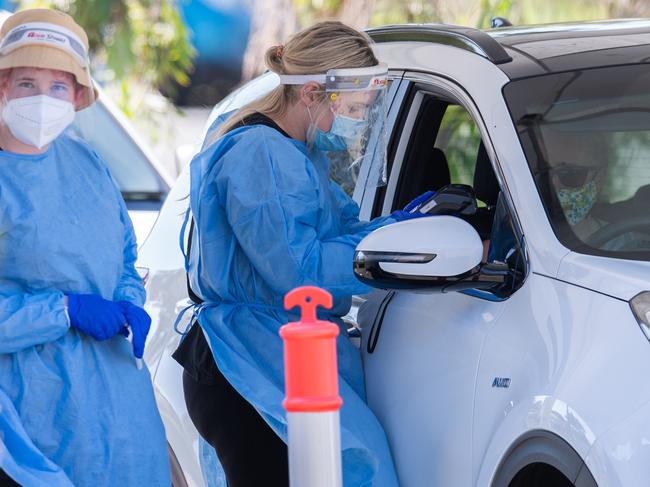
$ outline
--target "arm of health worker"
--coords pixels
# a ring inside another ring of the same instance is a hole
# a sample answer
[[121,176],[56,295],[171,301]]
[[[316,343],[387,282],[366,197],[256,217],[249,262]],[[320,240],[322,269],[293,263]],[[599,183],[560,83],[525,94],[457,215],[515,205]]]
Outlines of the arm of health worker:
[[8,294],[0,295],[0,353],[13,353],[34,346],[57,340],[66,334],[70,326],[64,302],[64,294],[60,292],[47,292],[49,293],[28,294],[24,293]]
[[317,172],[310,160],[299,149],[287,150],[287,142],[262,136],[250,139],[251,143],[234,145],[220,161],[221,174],[216,177],[219,199],[226,209],[227,217],[239,243],[258,272],[277,293],[283,294],[298,286],[307,285],[321,286],[337,297],[369,292],[370,288],[356,279],[353,273],[352,264],[355,247],[369,231],[321,238],[329,230],[321,227],[318,191],[320,183]]
[[361,221],[359,218],[359,207],[355,201],[345,193],[341,187],[332,180],[330,184],[331,189],[335,196],[336,202],[340,211],[342,224],[346,233],[355,234],[362,232],[368,233],[385,225],[396,222],[389,216],[381,216],[369,221]]

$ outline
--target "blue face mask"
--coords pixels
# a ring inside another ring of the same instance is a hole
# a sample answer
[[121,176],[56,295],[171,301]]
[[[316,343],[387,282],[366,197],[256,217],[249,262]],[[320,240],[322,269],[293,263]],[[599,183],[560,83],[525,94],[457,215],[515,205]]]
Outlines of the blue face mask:
[[342,151],[347,149],[347,144],[344,138],[332,132],[333,131],[326,132],[315,126],[314,125],[313,139],[311,143],[312,147],[321,151],[331,152]]
[[357,119],[340,115],[335,115],[330,132],[335,134],[349,141],[357,141],[365,131],[367,126],[367,121],[363,119]]
[[348,144],[358,139],[363,133],[368,125],[366,121],[340,115],[335,115],[330,131],[326,132],[313,125],[313,137],[312,146],[316,149],[323,151],[342,151],[348,149]]

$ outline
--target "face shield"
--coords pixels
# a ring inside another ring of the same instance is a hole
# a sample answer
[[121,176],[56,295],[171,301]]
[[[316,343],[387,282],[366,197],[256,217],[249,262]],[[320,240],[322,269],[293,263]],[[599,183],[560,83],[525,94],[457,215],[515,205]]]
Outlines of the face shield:
[[330,160],[330,175],[348,194],[352,194],[361,170],[367,173],[367,184],[386,185],[386,105],[387,65],[380,64],[372,67],[360,68],[333,69],[322,75],[280,75],[281,84],[300,85],[310,82],[318,82],[324,89],[320,92],[323,102],[308,109],[311,122],[307,135],[307,144],[310,150],[321,152]]

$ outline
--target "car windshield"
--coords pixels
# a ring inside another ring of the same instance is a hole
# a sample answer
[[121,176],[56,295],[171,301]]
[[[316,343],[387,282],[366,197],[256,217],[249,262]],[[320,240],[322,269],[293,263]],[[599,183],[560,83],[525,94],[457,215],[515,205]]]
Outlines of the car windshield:
[[555,233],[563,244],[577,252],[627,259],[650,260],[650,135],[650,64],[642,64],[584,70],[546,75],[510,82],[504,89],[504,94],[530,168]]

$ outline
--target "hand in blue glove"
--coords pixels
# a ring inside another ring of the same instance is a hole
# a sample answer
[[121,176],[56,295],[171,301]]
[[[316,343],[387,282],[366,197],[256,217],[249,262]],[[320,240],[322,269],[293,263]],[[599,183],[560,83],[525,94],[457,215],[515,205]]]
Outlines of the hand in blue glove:
[[118,305],[97,295],[89,294],[71,294],[67,296],[68,298],[68,312],[71,326],[99,341],[110,339],[118,333],[124,326],[127,321],[125,316]]
[[120,308],[126,317],[126,320],[131,329],[133,337],[132,341],[134,357],[142,359],[143,355],[146,339],[150,329],[151,319],[147,312],[143,308],[126,301],[119,301],[118,304]]
[[423,213],[417,212],[412,213],[404,210],[397,210],[390,214],[390,217],[394,219],[398,222],[411,219],[424,217],[433,216],[427,213]]
[[437,191],[430,190],[417,197],[404,207],[403,211],[410,212],[433,196],[437,194]]

